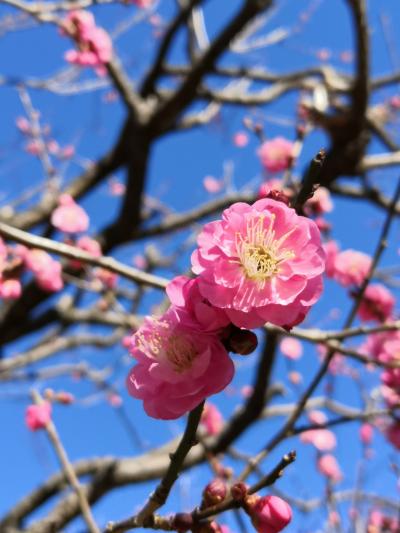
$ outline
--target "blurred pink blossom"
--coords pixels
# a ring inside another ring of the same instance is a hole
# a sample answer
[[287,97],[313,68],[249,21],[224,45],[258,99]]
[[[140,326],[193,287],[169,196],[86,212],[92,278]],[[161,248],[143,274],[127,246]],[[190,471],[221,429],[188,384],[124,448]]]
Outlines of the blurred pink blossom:
[[59,205],[53,212],[51,216],[51,222],[53,226],[61,231],[68,233],[78,233],[87,231],[89,224],[89,218],[85,210],[77,204],[71,196],[67,194],[62,194],[59,198]]
[[283,355],[290,359],[294,360],[298,359],[302,356],[303,352],[302,344],[299,340],[292,337],[285,337],[280,343],[279,348]]
[[34,431],[45,428],[47,424],[51,421],[51,416],[52,406],[48,401],[44,401],[38,405],[34,404],[28,406],[25,413],[25,421],[27,426],[30,430]]
[[223,426],[224,422],[223,416],[217,407],[211,402],[207,402],[204,407],[200,423],[205,429],[208,435],[212,436],[219,434]]
[[235,146],[241,148],[247,146],[249,141],[249,137],[247,133],[243,131],[239,131],[234,134],[233,138],[233,142]]
[[364,253],[350,249],[338,253],[334,261],[334,271],[333,278],[345,287],[353,285],[356,286],[360,286],[368,274],[371,266],[371,257]]
[[27,118],[20,116],[16,118],[16,125],[19,130],[23,133],[26,134],[30,134],[31,132],[31,127],[30,123]]
[[270,141],[266,141],[262,144],[257,152],[263,167],[269,172],[274,173],[284,171],[291,165],[293,158],[293,143],[282,137],[277,137]]
[[301,433],[300,437],[300,441],[305,444],[311,444],[320,451],[332,451],[336,447],[337,443],[336,438],[333,432],[327,429],[312,429]]
[[307,415],[309,420],[312,424],[321,425],[321,426],[325,424],[326,423],[328,419],[326,415],[322,411],[318,410],[311,410],[313,411],[309,411]]
[[391,317],[392,315],[395,303],[395,299],[391,292],[382,284],[369,284],[366,289],[358,309],[358,314],[361,319],[365,321],[374,321],[383,322]]
[[206,191],[212,194],[219,193],[222,189],[224,184],[222,180],[218,180],[215,178],[211,176],[206,176],[203,180],[203,185]]
[[333,455],[329,454],[325,454],[318,458],[317,463],[317,467],[320,473],[328,478],[335,483],[341,481],[343,477],[343,475],[336,459]]
[[22,291],[22,287],[21,282],[17,279],[12,278],[8,279],[0,279],[0,298],[6,300],[11,300],[18,299],[21,295]]
[[373,427],[370,423],[365,423],[361,425],[359,432],[361,442],[365,445],[369,445],[372,443],[373,433]]

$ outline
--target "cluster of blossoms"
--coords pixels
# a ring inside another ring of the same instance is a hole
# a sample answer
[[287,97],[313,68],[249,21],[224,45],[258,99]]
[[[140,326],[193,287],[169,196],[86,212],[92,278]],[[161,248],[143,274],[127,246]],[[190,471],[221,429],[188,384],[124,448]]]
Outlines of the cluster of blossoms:
[[[31,273],[37,285],[46,292],[59,292],[64,286],[62,264],[45,251],[40,249],[28,248],[22,245],[12,246],[7,245],[0,239],[0,299],[10,300],[20,298],[22,290],[21,276],[26,272]],[[77,237],[77,234],[87,231],[89,224],[89,218],[85,210],[75,202],[70,195],[62,194],[59,199],[58,205],[52,213],[51,222],[54,227],[65,234],[66,242],[96,257],[100,257],[102,253],[99,243],[87,235]],[[94,268],[91,275],[101,289],[111,289],[115,287],[118,279],[117,275],[103,268]],[[66,263],[68,268],[75,270],[82,270],[83,264],[77,260],[71,260]]]
[[172,305],[164,315],[158,318],[147,318],[142,327],[133,335],[130,350],[138,364],[130,371],[127,381],[128,391],[136,398],[143,400],[146,412],[151,416],[163,419],[177,418],[192,409],[207,397],[224,389],[232,379],[235,370],[227,351],[243,354],[251,353],[256,347],[255,335],[246,329],[261,327],[267,322],[289,329],[303,321],[312,306],[318,299],[322,291],[322,276],[325,260],[318,228],[312,220],[299,215],[284,203],[271,199],[261,199],[252,205],[237,203],[225,210],[220,220],[206,224],[198,237],[198,246],[192,255],[192,270],[198,277],[191,279],[181,276],[173,280],[166,290]]
[[[231,497],[240,505],[249,516],[256,530],[260,533],[278,533],[284,529],[290,522],[292,518],[292,511],[289,505],[282,499],[276,496],[269,495],[262,497],[257,494],[248,494],[248,489],[247,485],[241,482],[235,484],[228,489],[226,482],[220,478],[216,478],[207,485],[203,492],[200,511],[219,504],[225,500],[230,493]],[[210,523],[212,531],[219,532],[221,528],[214,522]],[[181,515],[180,520],[182,523],[190,521],[190,516]],[[178,530],[187,530],[187,528],[178,528]]]
[[[73,145],[66,145],[62,147],[59,144],[54,138],[51,138],[51,130],[50,126],[46,124],[38,131],[25,116],[17,116],[15,123],[17,128],[24,136],[27,140],[25,147],[26,152],[35,156],[40,156],[45,151],[61,160],[66,160],[71,158],[74,156],[75,152]],[[38,111],[34,111],[38,120],[40,115]]]
[[[317,470],[331,482],[334,483],[341,481],[343,475],[336,459],[331,452],[336,448],[337,442],[334,433],[327,429],[321,427],[321,428],[309,430],[301,434],[300,439],[304,444],[310,444],[314,446],[317,451]],[[308,417],[311,423],[316,425],[323,426],[327,421],[326,415],[320,411],[315,410],[308,413]]]
[[[350,288],[350,296],[358,297],[358,290],[368,275],[371,267],[372,259],[366,254],[352,249],[340,251],[338,245],[332,240],[323,245],[326,253],[326,274],[344,287]],[[383,285],[378,283],[369,284],[363,293],[357,313],[360,319],[364,322],[369,321],[379,323],[389,322],[394,320],[395,299],[391,292]],[[369,335],[366,342],[360,348],[360,352],[382,363],[398,364],[400,360],[400,333],[396,330]],[[384,400],[390,409],[400,407],[400,372],[398,367],[388,367],[381,373],[381,392]],[[384,428],[387,439],[398,449],[400,449],[400,424],[395,420]]]
[[95,20],[93,16],[90,12],[82,10],[75,10],[68,13],[63,22],[62,29],[62,34],[71,37],[76,43],[77,49],[67,51],[64,58],[70,63],[82,66],[87,66],[95,68],[97,74],[101,75],[105,75],[106,71],[105,65],[111,61],[112,57],[112,42],[110,36],[103,28],[96,26]]

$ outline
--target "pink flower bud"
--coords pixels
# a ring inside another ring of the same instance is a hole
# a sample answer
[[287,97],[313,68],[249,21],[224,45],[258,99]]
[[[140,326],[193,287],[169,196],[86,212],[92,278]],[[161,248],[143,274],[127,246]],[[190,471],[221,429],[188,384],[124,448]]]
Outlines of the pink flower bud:
[[365,445],[370,445],[372,441],[373,435],[373,428],[371,424],[365,423],[360,427],[360,431],[359,433],[361,442]]
[[68,405],[72,404],[75,400],[75,399],[74,395],[68,392],[64,391],[59,391],[56,396],[56,400],[60,403],[64,405]]
[[285,528],[290,522],[292,518],[292,512],[290,506],[282,499],[276,496],[267,496],[258,499],[255,504],[248,509],[248,512],[254,526],[259,533],[277,533]]
[[25,421],[27,426],[30,430],[34,431],[45,428],[51,419],[51,413],[52,409],[51,405],[47,400],[38,405],[33,404],[28,406],[26,410],[25,417]]

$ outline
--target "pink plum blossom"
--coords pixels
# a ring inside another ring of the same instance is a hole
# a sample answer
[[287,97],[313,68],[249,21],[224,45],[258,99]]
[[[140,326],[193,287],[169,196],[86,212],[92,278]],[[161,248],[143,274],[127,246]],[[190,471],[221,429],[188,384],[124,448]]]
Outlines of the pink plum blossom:
[[328,61],[331,57],[332,53],[331,50],[325,48],[321,48],[323,49],[317,50],[316,55],[319,60],[324,61]]
[[58,153],[60,148],[58,143],[56,140],[52,139],[46,143],[46,147],[49,153],[53,155]]
[[34,431],[45,428],[47,424],[51,421],[51,416],[52,406],[48,401],[44,401],[38,405],[34,404],[28,406],[25,413],[25,421],[27,426],[30,430]]
[[16,123],[15,121],[17,127],[22,133],[26,134],[30,134],[31,130],[31,126],[30,123],[26,117],[20,116],[18,118],[17,116]]
[[249,138],[247,133],[243,131],[239,131],[234,134],[233,138],[233,142],[236,147],[242,148],[246,146],[247,146],[248,142],[249,142]]
[[71,159],[75,154],[75,149],[73,145],[67,145],[60,149],[58,156],[62,159]]
[[335,240],[330,240],[323,244],[323,248],[325,252],[326,256],[326,270],[325,270],[327,277],[332,278],[335,273],[335,261],[337,256],[339,252],[339,247]]
[[308,418],[311,423],[317,425],[324,425],[327,421],[328,419],[326,415],[322,411],[318,410],[313,410],[308,412]]
[[[171,302],[175,307],[180,308],[185,311],[190,320],[190,324],[197,323],[197,329],[201,331],[212,332],[218,332],[230,324],[230,320],[224,310],[213,306],[202,296],[199,290],[199,279],[191,279],[185,276],[178,276],[171,281],[166,288],[166,292]],[[183,320],[185,315],[182,315]]]
[[198,331],[198,323],[190,321],[189,315],[180,309],[171,307],[161,318],[148,318],[132,338],[131,354],[139,363],[130,371],[127,381],[128,392],[134,397],[143,400],[145,412],[150,416],[161,419],[176,419],[197,406],[203,399],[224,389],[233,378],[234,366],[225,349],[216,335]]
[[89,12],[81,10],[79,11],[71,11],[64,20],[63,31],[74,39],[77,46],[77,50],[68,50],[65,54],[65,58],[68,62],[82,66],[89,66],[94,67],[99,75],[105,75],[105,64],[111,61],[112,55],[112,42],[110,37],[104,29],[96,26],[93,15]]
[[303,353],[303,349],[301,344],[299,340],[291,337],[285,337],[280,343],[279,347],[282,354],[286,356],[287,358],[295,360],[300,358]]
[[373,435],[373,427],[370,423],[365,423],[361,425],[359,432],[361,442],[365,445],[370,445],[372,441]]
[[399,407],[400,407],[400,391],[398,392],[390,387],[383,385],[382,385],[380,389],[380,390],[382,397],[386,403],[390,408]]
[[255,503],[251,505],[247,512],[249,513],[253,524],[258,533],[277,533],[283,530],[290,522],[292,518],[292,512],[288,503],[279,497],[271,495],[263,497],[257,498]]
[[212,436],[219,434],[223,426],[224,422],[223,416],[219,410],[215,405],[210,402],[207,402],[204,407],[200,423],[205,429],[208,435]]
[[334,262],[334,271],[333,278],[345,287],[354,285],[355,286],[360,286],[368,275],[371,265],[371,257],[361,252],[350,249],[338,253]]
[[262,165],[268,172],[275,173],[288,169],[292,162],[294,154],[294,147],[293,143],[282,137],[277,137],[269,141],[266,141],[262,144],[257,152]]
[[317,450],[321,451],[332,451],[336,447],[337,443],[334,433],[327,429],[313,429],[301,433],[300,438],[301,442],[305,444],[310,444],[314,445]]
[[223,212],[222,219],[205,225],[198,238],[198,248],[192,253],[192,270],[199,276],[198,283],[199,292],[214,306],[224,309],[232,322],[238,327],[251,328],[262,326],[266,322],[289,328],[301,322],[322,293],[322,276],[325,255],[321,247],[320,234],[313,220],[297,215],[295,211],[281,202],[269,199],[262,199],[251,205],[244,203],[236,203]]
[[63,288],[64,284],[62,277],[62,267],[60,263],[52,259],[50,263],[44,269],[39,272],[35,274],[35,279],[38,286],[45,291],[50,292],[59,292]]
[[328,478],[335,483],[341,481],[343,475],[336,459],[333,455],[329,454],[325,454],[318,458],[317,467],[320,473]]
[[67,194],[62,194],[59,199],[59,205],[53,212],[51,218],[51,222],[53,226],[61,231],[68,233],[77,233],[87,231],[89,224],[89,218],[85,210],[77,204],[71,196]]
[[258,194],[258,199],[265,198],[271,198],[271,195],[277,191],[283,194],[282,198],[285,199],[285,202],[288,206],[293,195],[293,191],[287,187],[282,187],[282,180],[277,178],[272,178],[262,183],[259,189]]
[[117,180],[112,179],[108,182],[110,194],[113,196],[121,196],[125,193],[126,189],[126,188],[125,184]]
[[26,152],[30,154],[31,155],[37,156],[41,154],[43,152],[44,146],[42,142],[36,139],[33,139],[26,144],[25,148]]
[[395,303],[395,299],[391,292],[386,287],[381,284],[369,284],[364,293],[358,310],[358,314],[361,319],[365,321],[374,321],[383,322],[392,316]]
[[58,292],[63,288],[62,267],[60,263],[54,259],[46,252],[42,250],[36,249],[29,250],[25,248],[25,251],[21,250],[21,253],[26,266],[34,275],[36,283],[44,290],[50,292]]
[[309,215],[319,215],[327,213],[333,211],[333,205],[330,194],[329,190],[327,188],[320,186],[314,193],[312,197],[306,203],[304,207],[304,211]]
[[150,8],[154,4],[154,0],[131,0],[133,4],[135,4],[137,7],[146,9]]
[[21,282],[17,279],[12,278],[8,279],[0,279],[0,298],[6,300],[12,300],[17,299],[21,296],[22,290]]
[[206,176],[203,180],[203,185],[206,191],[213,194],[217,193],[221,191],[223,187],[223,182],[222,180],[218,180],[215,178],[211,176]]
[[303,379],[302,375],[298,372],[294,371],[292,371],[288,373],[288,381],[294,385],[298,385],[302,383]]
[[[86,235],[79,238],[76,243],[76,246],[80,249],[86,252],[95,257],[102,257],[102,252],[101,247],[98,241]],[[69,264],[73,268],[78,269],[82,268],[82,262],[78,260],[71,260]]]
[[99,280],[106,288],[111,289],[115,288],[117,284],[118,280],[118,275],[115,273],[109,270],[102,268],[96,268],[93,273],[95,278]]

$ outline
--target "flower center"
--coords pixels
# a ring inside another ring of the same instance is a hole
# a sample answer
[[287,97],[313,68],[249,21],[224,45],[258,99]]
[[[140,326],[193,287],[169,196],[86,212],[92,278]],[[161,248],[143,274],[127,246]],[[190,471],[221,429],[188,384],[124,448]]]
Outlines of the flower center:
[[174,332],[170,323],[166,320],[162,320],[152,319],[153,328],[147,335],[140,332],[136,333],[137,344],[138,348],[145,353],[150,353],[156,359],[167,359],[172,366],[175,372],[181,373],[190,368],[198,353],[194,344],[189,338],[179,333]]
[[197,351],[191,340],[181,335],[171,335],[168,340],[165,350],[168,359],[177,373],[181,373],[190,368],[197,355]]
[[242,266],[248,279],[259,282],[263,287],[265,282],[274,276],[279,272],[279,266],[285,261],[296,256],[293,251],[282,248],[282,243],[294,232],[294,227],[278,239],[276,237],[276,233],[273,228],[275,220],[275,215],[271,214],[268,227],[264,226],[265,215],[261,215],[253,218],[248,221],[246,227],[246,233],[244,236],[238,232],[235,236],[235,244],[239,259]]

